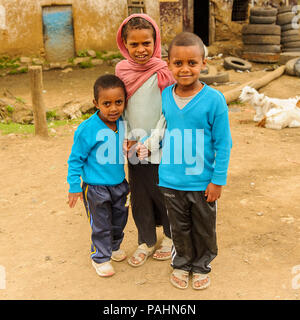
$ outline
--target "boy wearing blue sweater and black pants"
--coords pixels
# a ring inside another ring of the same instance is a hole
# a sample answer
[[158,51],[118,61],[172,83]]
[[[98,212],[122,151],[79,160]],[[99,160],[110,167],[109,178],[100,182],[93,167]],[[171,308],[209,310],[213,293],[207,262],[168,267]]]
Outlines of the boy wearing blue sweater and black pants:
[[[162,110],[166,123],[166,129],[164,133],[161,162],[159,166],[159,185],[164,197],[170,223],[173,243],[172,256],[172,263],[173,271],[170,278],[171,283],[176,287],[183,289],[188,288],[189,274],[192,274],[193,289],[203,289],[209,286],[210,282],[208,274],[211,270],[210,263],[217,255],[216,227],[216,201],[221,195],[222,186],[226,184],[227,172],[232,144],[228,115],[228,108],[224,96],[218,91],[199,81],[199,76],[206,63],[204,54],[205,50],[202,40],[195,34],[184,32],[174,38],[169,47],[168,64],[177,84],[167,87],[162,94]],[[150,149],[151,141],[147,141],[145,145]],[[142,148],[139,154],[143,157],[144,152]]]
[[[97,274],[103,277],[112,276],[115,272],[110,260],[121,261],[126,258],[125,252],[120,247],[124,234],[124,230],[128,217],[128,201],[129,187],[125,177],[123,152],[122,148],[124,137],[124,125],[120,119],[126,104],[126,92],[124,83],[114,75],[105,75],[98,78],[94,85],[94,105],[98,109],[96,113],[79,125],[74,135],[74,142],[68,162],[68,175],[67,180],[70,186],[69,191],[69,205],[72,209],[79,198],[84,201],[85,208],[89,219],[92,231],[91,240],[91,252],[92,264],[96,270]],[[81,177],[83,182],[81,187]]]

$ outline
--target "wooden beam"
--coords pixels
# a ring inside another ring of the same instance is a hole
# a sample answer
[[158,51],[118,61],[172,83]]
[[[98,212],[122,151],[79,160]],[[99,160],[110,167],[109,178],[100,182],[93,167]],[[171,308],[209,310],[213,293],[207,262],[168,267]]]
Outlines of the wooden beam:
[[35,131],[35,135],[43,137],[48,137],[48,128],[46,119],[46,115],[44,103],[42,93],[43,88],[42,71],[42,66],[29,66],[30,83],[31,89],[32,103],[34,119]]
[[285,65],[283,65],[259,79],[252,80],[248,82],[243,84],[236,88],[228,91],[226,91],[223,93],[227,103],[228,104],[238,99],[240,95],[242,90],[245,86],[249,86],[255,89],[258,89],[266,85],[279,77],[284,73],[285,69]]

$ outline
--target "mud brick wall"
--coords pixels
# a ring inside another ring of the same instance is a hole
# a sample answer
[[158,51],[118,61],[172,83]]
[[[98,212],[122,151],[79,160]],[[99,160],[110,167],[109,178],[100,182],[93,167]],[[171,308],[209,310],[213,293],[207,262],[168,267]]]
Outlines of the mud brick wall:
[[[44,50],[42,11],[42,6],[67,5],[72,5],[74,37],[74,43],[76,52],[87,49],[92,49],[98,51],[116,49],[116,33],[118,28],[121,23],[128,15],[127,0],[25,0],[0,0],[0,55],[20,56],[21,55],[38,55],[43,54]],[[159,1],[145,0],[146,9],[148,14],[151,15],[159,24]]]

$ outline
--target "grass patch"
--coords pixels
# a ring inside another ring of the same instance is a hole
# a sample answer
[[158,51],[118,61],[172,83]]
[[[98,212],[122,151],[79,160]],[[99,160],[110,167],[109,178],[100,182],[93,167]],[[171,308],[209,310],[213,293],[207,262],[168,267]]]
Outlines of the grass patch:
[[[34,134],[35,130],[35,128],[33,124],[22,124],[11,122],[4,123],[0,122],[0,132],[2,135],[15,134],[26,134],[24,135]],[[72,125],[78,125],[85,120],[89,118],[92,114],[84,114],[81,118],[69,120],[53,120],[48,122],[48,129],[58,127]]]
[[0,130],[3,135],[6,135],[14,133],[23,134],[33,134],[34,132],[34,125],[26,124],[21,124],[10,122],[12,123],[0,123]]
[[90,68],[94,66],[91,61],[82,61],[84,62],[80,62],[79,65],[80,68]]
[[239,99],[234,101],[233,101],[228,104],[228,106],[239,105],[241,106],[245,104],[245,103],[239,100]]

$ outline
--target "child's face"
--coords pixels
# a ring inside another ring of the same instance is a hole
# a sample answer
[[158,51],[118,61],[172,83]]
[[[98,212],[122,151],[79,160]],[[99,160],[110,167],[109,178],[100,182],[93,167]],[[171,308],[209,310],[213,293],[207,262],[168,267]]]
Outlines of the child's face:
[[99,111],[99,115],[103,122],[107,123],[111,123],[117,121],[122,114],[124,110],[125,106],[125,94],[123,88],[119,87],[114,88],[109,88],[105,89],[101,88],[99,90],[99,94],[98,101],[94,100],[94,104]]
[[203,53],[198,45],[193,46],[173,46],[171,50],[170,55],[168,62],[168,66],[179,86],[185,87],[189,87],[197,83],[200,83],[199,78],[200,72],[205,68],[206,62],[203,58]]
[[149,29],[133,29],[128,32],[127,39],[123,41],[126,48],[130,56],[135,62],[139,64],[143,64],[147,63],[152,56],[154,51],[154,47],[153,30]]

